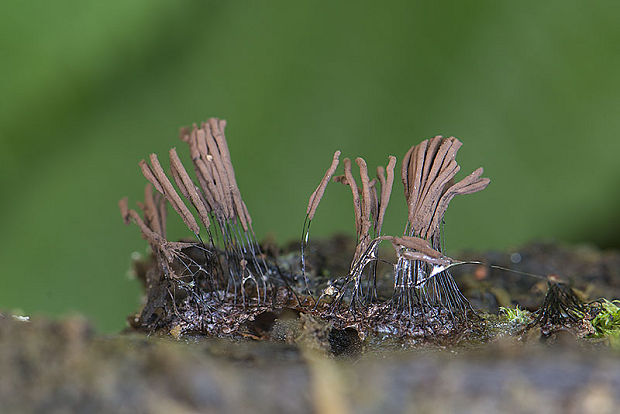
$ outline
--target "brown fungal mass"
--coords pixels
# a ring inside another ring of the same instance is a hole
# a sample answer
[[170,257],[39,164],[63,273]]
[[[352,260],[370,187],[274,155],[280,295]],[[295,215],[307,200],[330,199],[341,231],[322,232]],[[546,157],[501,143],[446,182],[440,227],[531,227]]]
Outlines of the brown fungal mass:
[[[440,225],[449,203],[456,195],[473,193],[485,189],[490,180],[482,177],[481,167],[456,184],[454,178],[460,168],[455,159],[456,154],[462,143],[454,137],[445,138],[437,136],[410,148],[402,162],[401,174],[408,211],[407,225],[403,237],[381,236],[381,230],[386,208],[389,201],[394,177],[393,172],[396,162],[396,157],[390,157],[386,171],[381,167],[377,167],[377,179],[370,181],[366,162],[361,158],[355,159],[360,171],[361,189],[353,176],[350,159],[344,158],[344,175],[334,177],[334,181],[350,186],[352,195],[357,239],[357,245],[349,271],[332,307],[333,312],[348,296],[349,310],[367,306],[376,299],[376,268],[378,245],[382,240],[390,240],[397,254],[398,261],[395,265],[393,307],[407,313],[413,313],[416,308],[421,306],[447,310],[451,317],[458,319],[467,315],[471,308],[446,269],[456,262],[441,253]],[[376,181],[381,185],[381,197],[377,198]]]
[[[146,277],[147,304],[138,318],[132,322],[137,328],[150,330],[173,323],[182,325],[183,330],[200,330],[210,323],[216,323],[218,317],[211,310],[229,302],[234,309],[238,300],[242,304],[252,303],[258,307],[266,300],[267,290],[276,291],[287,283],[281,278],[275,283],[253,234],[250,217],[237,185],[230,155],[224,134],[226,122],[213,118],[197,127],[181,129],[180,137],[189,147],[196,183],[185,168],[175,148],[169,150],[170,172],[178,191],[166,174],[156,154],[149,155],[150,164],[143,160],[139,163],[142,173],[150,184],[146,185],[144,203],[138,203],[144,214],[144,219],[134,210],[129,209],[127,199],[120,200],[119,205],[124,222],[135,222],[154,252],[155,266]],[[165,236],[167,202],[168,202],[198,239],[193,242],[169,242]],[[184,200],[195,210],[203,227],[203,231]],[[206,237],[207,243],[203,242],[201,231]]]
[[339,163],[339,157],[342,152],[338,150],[334,153],[332,162],[325,174],[319,185],[315,190],[310,197],[306,213],[309,220],[313,219],[317,208],[323,196],[330,179],[331,179],[337,168]]
[[377,167],[377,176],[381,185],[381,194],[378,211],[376,227],[376,234],[381,234],[381,230],[386,210],[390,200],[394,177],[394,170],[396,163],[396,157],[392,156],[389,156],[389,161],[385,170],[387,173],[387,179],[385,176],[384,170],[382,166]]
[[[442,333],[450,331],[471,308],[446,269],[457,262],[441,253],[440,224],[449,203],[456,195],[473,193],[485,188],[490,180],[481,177],[481,168],[455,184],[454,178],[459,169],[454,157],[461,144],[456,138],[435,137],[410,148],[403,160],[401,173],[408,209],[407,225],[403,236],[382,235],[382,228],[393,185],[397,158],[389,155],[387,165],[376,167],[376,177],[371,177],[365,159],[355,158],[360,181],[355,180],[351,158],[343,159],[344,175],[335,175],[340,162],[340,150],[334,153],[329,167],[309,199],[302,236],[301,272],[289,266],[283,273],[278,257],[265,257],[256,241],[252,228],[252,220],[238,188],[230,154],[224,133],[226,122],[212,117],[207,122],[180,129],[180,139],[188,144],[194,174],[187,170],[175,148],[169,149],[170,181],[156,154],[138,163],[147,182],[143,203],[138,203],[144,216],[129,208],[126,197],[118,203],[124,223],[134,222],[150,245],[154,256],[153,265],[142,279],[148,296],[140,315],[130,321],[135,328],[146,330],[174,330],[175,334],[190,331],[217,335],[238,334],[244,322],[264,312],[287,307],[328,320],[343,329],[347,326],[364,326],[390,330],[405,335],[424,331],[418,324],[432,319]],[[347,274],[340,279],[332,280],[322,294],[318,281],[307,279],[304,251],[307,245],[309,227],[331,179],[348,186],[351,190],[357,242]],[[394,267],[394,292],[391,300],[377,293],[378,246],[383,241],[389,241],[396,251],[398,260]],[[197,238],[191,242],[171,242],[166,239],[166,206],[168,202]],[[327,296],[333,299],[330,306],[321,301]]]
[[[463,144],[455,137],[445,138],[437,136],[410,148],[402,161],[401,176],[408,208],[408,217],[405,236],[422,238],[430,243],[430,247],[440,253],[442,249],[441,243],[440,226],[449,203],[455,195],[472,193],[483,190],[491,180],[481,177],[483,171],[481,167],[459,182],[454,183],[454,178],[460,169],[455,159],[458,150]],[[395,302],[398,307],[410,312],[416,306],[434,306],[447,309],[453,317],[459,318],[466,315],[471,309],[466,299],[460,292],[449,271],[440,272],[427,282],[427,275],[434,271],[433,266],[445,265],[446,261],[422,260],[423,256],[412,254],[407,246],[403,246],[396,266],[395,285]]]
[[491,181],[487,178],[481,178],[483,170],[479,168],[470,175],[454,185],[453,180],[460,168],[455,159],[457,151],[463,144],[455,137],[445,138],[437,136],[411,148],[403,160],[401,174],[409,212],[408,221],[410,233],[432,241],[435,248],[439,248],[439,225],[452,198],[460,194],[468,194],[483,190]]
[[[377,167],[377,178],[370,179],[366,162],[363,158],[355,158],[360,172],[361,188],[357,183],[353,175],[351,159],[347,158],[343,160],[344,175],[334,176],[337,165],[336,159],[340,154],[339,150],[334,156],[334,161],[325,175],[320,185],[310,198],[308,212],[315,211],[320,199],[314,196],[320,191],[323,195],[329,176],[335,181],[349,186],[352,194],[353,206],[357,240],[357,244],[348,275],[345,279],[345,288],[341,289],[336,298],[333,310],[340,304],[347,292],[346,286],[351,285],[352,289],[350,301],[351,306],[355,306],[355,302],[359,301],[361,306],[366,306],[371,298],[377,295],[374,287],[376,278],[376,265],[369,271],[368,278],[369,294],[363,292],[363,274],[366,270],[366,266],[376,260],[378,243],[376,239],[380,234],[386,209],[389,202],[394,176],[394,170],[396,163],[396,158],[390,155],[387,168]],[[302,272],[305,276],[305,265],[304,250],[307,239],[309,220],[313,217],[308,214],[304,227],[301,245]],[[381,196],[377,196],[377,181],[381,187]]]

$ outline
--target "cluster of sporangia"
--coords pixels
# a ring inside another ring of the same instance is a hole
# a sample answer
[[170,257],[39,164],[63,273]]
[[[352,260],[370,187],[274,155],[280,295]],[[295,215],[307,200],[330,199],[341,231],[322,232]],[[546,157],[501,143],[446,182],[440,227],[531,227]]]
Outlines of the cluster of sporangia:
[[[147,181],[144,203],[138,203],[144,217],[128,207],[127,198],[118,203],[125,222],[134,221],[154,252],[161,277],[170,280],[183,280],[189,274],[195,276],[199,270],[208,278],[207,289],[223,301],[240,296],[246,305],[246,295],[256,298],[248,301],[258,305],[276,283],[252,231],[252,221],[237,185],[229,151],[224,134],[225,121],[212,118],[201,125],[181,129],[181,137],[189,146],[195,180],[181,162],[174,148],[170,150],[170,173],[177,189],[163,170],[156,154],[150,154],[150,164],[143,160],[139,164]],[[370,179],[366,163],[361,157],[355,160],[359,170],[361,185],[353,177],[351,160],[344,158],[344,175],[334,176],[339,163],[340,151],[335,151],[332,163],[309,201],[302,242],[302,274],[307,286],[304,251],[308,241],[308,229],[329,181],[333,180],[349,186],[352,192],[357,238],[357,245],[345,283],[337,288],[331,286],[334,310],[345,301],[353,311],[376,301],[376,265],[379,242],[387,240],[393,245],[398,259],[394,267],[394,295],[391,301],[394,308],[410,312],[420,306],[432,306],[447,309],[452,313],[467,312],[468,304],[447,269],[457,262],[441,253],[440,233],[442,220],[450,201],[457,195],[477,192],[489,185],[489,179],[481,177],[483,171],[481,167],[457,183],[454,178],[460,168],[455,159],[458,150],[462,144],[457,138],[436,136],[410,148],[402,160],[401,177],[409,213],[403,236],[381,235],[381,228],[393,186],[396,157],[390,156],[387,166],[376,168],[376,178]],[[198,239],[195,243],[167,241],[165,231],[166,203],[170,204]],[[208,258],[217,261],[214,251],[222,252],[226,259],[209,268],[186,252],[189,247],[201,249]],[[199,225],[186,202],[196,211],[208,240],[203,242]]]

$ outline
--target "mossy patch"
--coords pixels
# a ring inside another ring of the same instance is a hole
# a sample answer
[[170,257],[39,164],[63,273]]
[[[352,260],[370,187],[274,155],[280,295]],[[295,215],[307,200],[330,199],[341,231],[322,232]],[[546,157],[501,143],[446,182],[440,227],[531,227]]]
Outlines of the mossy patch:
[[597,338],[608,338],[612,347],[620,349],[620,300],[616,300],[610,301],[606,299],[602,299],[596,303],[596,306],[600,307],[600,310],[592,320],[591,323],[595,331],[592,337]]

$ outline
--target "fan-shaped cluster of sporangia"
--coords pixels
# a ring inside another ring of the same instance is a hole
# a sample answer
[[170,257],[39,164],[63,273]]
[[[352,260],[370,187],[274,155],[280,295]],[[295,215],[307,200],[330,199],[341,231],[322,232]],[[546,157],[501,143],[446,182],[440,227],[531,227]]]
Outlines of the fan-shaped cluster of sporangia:
[[[392,300],[392,308],[410,313],[417,308],[431,307],[447,310],[452,317],[466,315],[470,305],[460,292],[447,268],[460,263],[441,253],[441,224],[449,203],[456,195],[473,193],[483,190],[491,180],[481,177],[484,169],[480,168],[458,182],[453,181],[460,168],[455,159],[456,154],[462,143],[454,137],[446,138],[437,136],[410,148],[402,160],[401,177],[409,213],[403,237],[381,235],[382,224],[392,188],[396,158],[391,155],[386,168],[377,167],[377,179],[369,180],[367,164],[361,157],[355,160],[360,172],[361,187],[356,183],[351,170],[351,162],[348,158],[344,160],[344,176],[334,176],[339,163],[340,150],[334,154],[333,161],[320,184],[310,198],[302,238],[302,256],[307,241],[310,224],[330,179],[349,186],[352,193],[358,244],[348,274],[341,287],[329,286],[324,293],[336,297],[331,309],[336,310],[346,296],[351,310],[366,306],[376,299],[376,267],[378,246],[381,241],[390,241],[396,251],[398,260],[394,267],[394,292]],[[380,197],[377,192],[377,180],[380,185]],[[306,263],[302,258],[303,269]]]
[[[137,203],[144,216],[128,207],[127,198],[118,202],[124,221],[136,223],[154,253],[156,264],[146,275],[147,301],[137,323],[142,328],[157,329],[158,324],[183,323],[186,329],[210,330],[204,324],[222,324],[220,317],[235,306],[262,308],[276,305],[284,290],[287,298],[295,297],[299,306],[318,303],[326,294],[334,297],[329,311],[337,313],[345,302],[352,311],[366,308],[370,304],[378,301],[376,290],[376,268],[379,242],[387,240],[394,246],[398,259],[394,267],[394,294],[391,302],[393,309],[404,313],[427,307],[446,311],[452,316],[466,314],[469,307],[446,268],[458,263],[441,253],[440,225],[448,204],[455,195],[473,193],[485,188],[490,180],[481,177],[481,168],[455,184],[453,179],[460,169],[454,158],[461,144],[456,138],[435,137],[411,148],[403,159],[401,173],[409,214],[404,234],[400,236],[381,235],[382,225],[392,191],[396,158],[390,155],[386,168],[376,168],[376,178],[370,179],[366,163],[361,157],[355,160],[360,172],[361,186],[355,181],[350,159],[344,159],[344,175],[334,176],[339,163],[340,150],[335,153],[330,167],[309,200],[302,242],[302,278],[281,273],[276,261],[266,261],[252,231],[252,220],[237,185],[228,146],[224,135],[225,121],[213,118],[198,126],[181,129],[181,139],[189,145],[194,177],[186,170],[174,148],[169,151],[170,175],[166,174],[156,154],[151,154],[148,162],[142,160],[139,165],[147,181],[143,203]],[[308,229],[331,178],[349,186],[352,192],[357,239],[357,244],[348,275],[330,285],[317,300],[301,300],[295,289],[305,279],[306,293],[310,293],[306,277],[304,250],[308,241]],[[172,242],[166,239],[166,207],[168,202],[198,239],[192,242]],[[198,222],[189,207],[196,211]]]
[[[199,126],[195,125],[191,129],[183,128],[180,134],[181,140],[188,143],[197,185],[181,162],[174,147],[169,151],[170,173],[179,191],[177,191],[164,171],[156,154],[149,155],[150,164],[143,159],[139,164],[144,176],[149,182],[145,189],[145,202],[137,204],[144,212],[144,219],[134,210],[129,210],[126,197],[119,202],[121,213],[126,223],[132,221],[136,223],[155,254],[158,270],[146,287],[156,285],[161,277],[174,282],[173,289],[168,285],[160,295],[172,294],[180,290],[195,296],[196,303],[206,303],[231,299],[244,303],[251,300],[259,304],[265,301],[272,280],[269,276],[270,272],[252,230],[252,220],[238,188],[227,143],[224,134],[226,121],[213,118]],[[169,242],[165,236],[166,202],[170,204],[200,242]],[[183,200],[181,194],[197,212],[208,239],[208,243],[203,242],[200,227],[194,216]],[[149,302],[158,302],[157,298],[149,298]],[[224,260],[220,258],[219,252],[223,252]],[[158,193],[153,195],[152,188]],[[251,294],[251,298],[245,296]]]

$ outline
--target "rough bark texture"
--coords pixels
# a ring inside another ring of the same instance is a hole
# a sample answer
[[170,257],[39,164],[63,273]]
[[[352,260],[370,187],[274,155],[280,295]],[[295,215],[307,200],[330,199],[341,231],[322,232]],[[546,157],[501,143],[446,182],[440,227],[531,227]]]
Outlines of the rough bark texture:
[[[482,330],[472,331],[441,341],[400,341],[371,336],[361,337],[358,330],[291,309],[254,313],[239,323],[244,334],[233,339],[186,336],[173,340],[181,332],[173,330],[163,337],[134,334],[99,336],[81,319],[22,321],[5,313],[0,314],[0,400],[2,413],[55,412],[181,413],[212,412],[382,412],[512,412],[599,413],[616,412],[620,399],[620,354],[607,346],[607,341],[584,339],[578,325],[527,329],[482,311]],[[605,296],[610,300],[620,296],[620,254],[583,247],[532,244],[515,251],[462,255],[530,272],[553,273],[570,282],[585,300]],[[539,280],[472,265],[455,272],[457,281],[478,307],[493,312],[499,305],[516,304],[535,310],[544,303],[544,289],[538,293]],[[348,259],[356,243],[343,237],[309,245],[316,280],[348,269]]]
[[454,349],[450,352],[433,349],[399,351],[389,348],[355,357],[328,357],[320,345],[321,331],[309,327],[303,332],[311,338],[302,346],[271,342],[211,340],[175,342],[159,338],[130,335],[98,338],[82,320],[20,322],[8,317],[0,317],[0,399],[3,413],[56,412],[122,413],[283,412],[395,413],[404,412],[472,412],[613,413],[620,402],[620,359],[618,355],[601,349],[583,348],[570,343],[552,346],[506,340],[475,350]]

